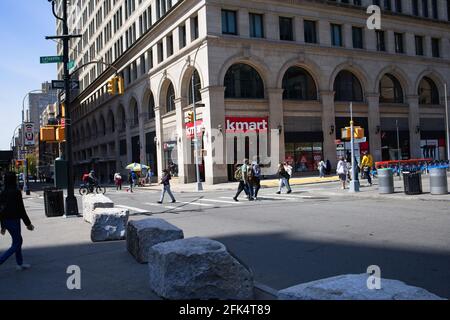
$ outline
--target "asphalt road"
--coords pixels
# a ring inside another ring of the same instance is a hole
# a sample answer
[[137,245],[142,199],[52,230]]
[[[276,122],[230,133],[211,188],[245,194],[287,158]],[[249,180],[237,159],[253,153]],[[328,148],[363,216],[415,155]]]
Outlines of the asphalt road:
[[[169,198],[162,206],[156,203],[159,198],[159,191],[137,190],[133,194],[108,190],[107,195],[119,206],[130,209],[132,220],[153,217],[162,218],[183,229],[186,237],[201,236],[212,238],[221,242],[253,270],[256,281],[278,290],[301,283],[343,274],[366,272],[368,266],[377,265],[381,268],[381,277],[400,280],[412,285],[422,287],[445,298],[450,298],[450,213],[448,201],[428,201],[381,199],[365,199],[354,197],[338,190],[337,182],[319,185],[295,187],[292,195],[276,195],[274,189],[261,189],[259,201],[248,202],[242,194],[239,202],[232,201],[233,191],[175,194],[178,202],[174,204],[169,203]],[[147,289],[147,266],[137,264],[126,252],[124,242],[92,244],[89,239],[89,225],[76,218],[68,219],[57,218],[47,219],[43,216],[43,198],[26,199],[26,205],[37,227],[34,233],[24,232],[25,244],[25,256],[35,267],[26,273],[18,273],[12,269],[13,259],[0,268],[0,299],[40,298],[99,299],[152,299],[157,298]],[[66,278],[65,267],[72,264],[80,265],[83,271],[84,288],[79,292],[68,291],[65,285]],[[1,238],[0,252],[9,245],[9,239]]]

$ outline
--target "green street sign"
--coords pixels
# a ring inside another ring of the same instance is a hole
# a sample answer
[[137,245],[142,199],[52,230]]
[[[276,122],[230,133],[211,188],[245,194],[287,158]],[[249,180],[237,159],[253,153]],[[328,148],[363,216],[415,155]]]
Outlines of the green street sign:
[[68,64],[68,68],[69,70],[74,68],[75,66],[75,61],[74,60],[70,60]]
[[40,62],[41,64],[54,63],[63,63],[63,56],[47,56],[45,57],[40,57]]

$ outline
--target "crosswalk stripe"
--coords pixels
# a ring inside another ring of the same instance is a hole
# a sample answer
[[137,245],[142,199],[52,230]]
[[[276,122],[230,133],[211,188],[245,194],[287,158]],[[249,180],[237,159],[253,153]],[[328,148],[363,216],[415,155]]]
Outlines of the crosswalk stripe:
[[278,195],[276,196],[269,195],[266,195],[262,196],[258,196],[258,198],[272,200],[286,200],[295,201],[299,198],[295,198],[283,197]]
[[234,204],[238,204],[238,202],[227,201],[214,199],[199,199],[199,201],[215,202],[221,203]]
[[179,203],[189,205],[195,205],[209,207],[214,207],[214,205],[210,204],[206,204],[195,202],[185,202],[177,201],[177,203]]
[[154,206],[162,208],[169,209],[181,210],[183,208],[171,206],[155,203],[143,203],[150,206]]
[[128,206],[120,205],[116,205],[116,207],[130,210],[140,213],[150,213],[150,211],[138,208]]

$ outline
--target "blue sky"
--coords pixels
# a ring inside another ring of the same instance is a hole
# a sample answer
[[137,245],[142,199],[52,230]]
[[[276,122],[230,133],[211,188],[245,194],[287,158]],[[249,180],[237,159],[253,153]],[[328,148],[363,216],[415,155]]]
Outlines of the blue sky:
[[46,35],[54,35],[56,22],[51,12],[51,4],[46,0],[0,0],[0,7],[1,16],[0,23],[0,38],[2,42],[2,47],[0,51],[0,126],[2,134],[0,136],[0,150],[9,150],[14,129],[21,121],[22,100],[26,93],[35,89],[40,89],[41,83],[57,78],[56,73],[56,65],[40,65],[39,56],[56,55],[56,43],[45,39]]

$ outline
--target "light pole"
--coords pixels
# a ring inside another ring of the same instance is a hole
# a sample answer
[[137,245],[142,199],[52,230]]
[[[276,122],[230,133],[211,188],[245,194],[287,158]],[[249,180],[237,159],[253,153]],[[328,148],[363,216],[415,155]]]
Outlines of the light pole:
[[348,192],[355,193],[360,191],[360,187],[359,180],[356,179],[356,169],[355,165],[356,165],[355,159],[354,144],[354,129],[353,114],[352,101],[350,104],[351,122],[350,120],[351,141],[351,154],[352,160],[351,158],[352,170],[352,179],[350,183],[349,190],[350,191]]
[[[25,101],[28,96],[33,93],[42,92],[44,91],[41,89],[35,89],[37,90],[32,90],[27,93],[24,97],[22,103],[22,134],[21,145],[22,143],[21,150],[24,155],[25,153],[25,105]],[[30,195],[29,183],[28,176],[28,161],[26,156],[25,154],[24,161],[24,190],[26,194],[26,195]]]
[[200,176],[199,159],[199,145],[198,147],[199,142],[197,130],[197,120],[195,92],[195,63],[199,49],[201,48],[202,44],[200,44],[196,51],[193,62],[192,63],[192,74],[191,78],[192,86],[192,100],[193,106],[194,128],[194,150],[195,156],[196,172],[197,188],[197,192],[203,191],[203,187]]
[[450,138],[449,123],[449,119],[448,100],[447,85],[445,82],[444,87],[445,95],[444,93],[445,99],[446,117],[446,131],[447,149],[447,160],[449,160],[450,162]]

